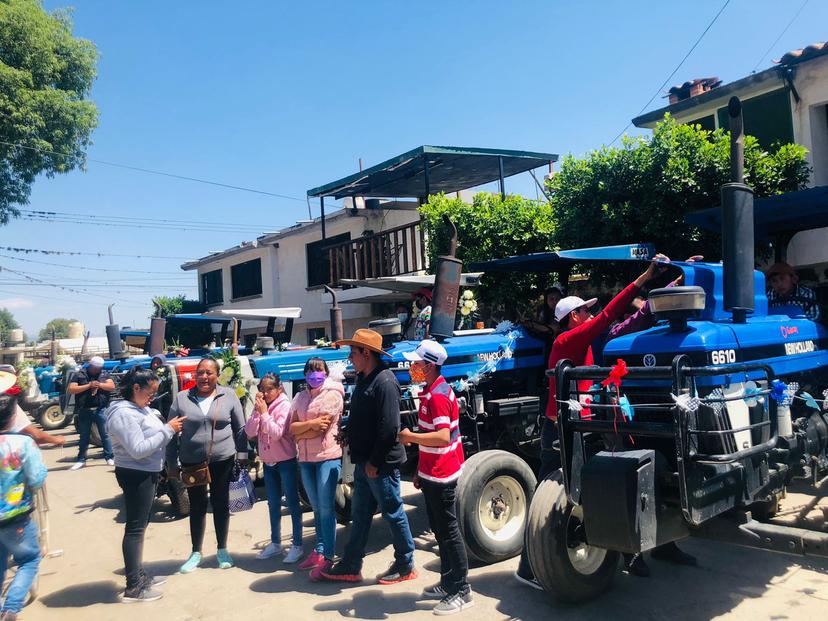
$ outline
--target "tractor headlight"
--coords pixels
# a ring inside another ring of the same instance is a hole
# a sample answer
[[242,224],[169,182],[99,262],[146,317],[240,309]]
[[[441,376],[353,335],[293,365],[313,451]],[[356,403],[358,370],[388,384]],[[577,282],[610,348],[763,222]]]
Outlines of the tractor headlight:
[[648,300],[652,311],[656,314],[683,312],[693,314],[704,309],[706,297],[704,289],[697,286],[678,286],[651,290]]

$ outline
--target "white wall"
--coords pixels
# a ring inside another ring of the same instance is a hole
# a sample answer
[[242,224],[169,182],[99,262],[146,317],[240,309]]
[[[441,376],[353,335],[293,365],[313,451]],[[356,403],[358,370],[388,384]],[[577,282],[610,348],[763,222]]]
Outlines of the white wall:
[[[318,222],[282,236],[275,235],[260,237],[258,247],[251,247],[227,256],[220,255],[196,268],[200,292],[201,274],[222,268],[223,304],[210,306],[210,310],[273,307],[302,307],[302,317],[294,322],[293,341],[302,344],[309,344],[306,337],[308,328],[325,327],[330,337],[329,322],[330,296],[320,287],[308,288],[306,245],[321,239],[321,229]],[[356,215],[344,212],[326,220],[326,235],[330,237],[349,232],[352,240],[361,237],[367,229],[378,232],[418,221],[419,213],[415,210],[376,210],[358,209]],[[232,302],[231,266],[257,258],[261,259],[262,275],[262,295]],[[357,328],[366,326],[372,317],[370,304],[347,304],[342,306],[345,332],[350,333]],[[262,322],[242,322],[242,333],[248,333],[264,326]]]

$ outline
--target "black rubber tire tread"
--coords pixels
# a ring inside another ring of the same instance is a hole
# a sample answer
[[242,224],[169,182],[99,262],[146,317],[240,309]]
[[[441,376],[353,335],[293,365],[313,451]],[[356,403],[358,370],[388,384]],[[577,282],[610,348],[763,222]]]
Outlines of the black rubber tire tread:
[[528,507],[536,486],[536,478],[530,467],[521,457],[503,450],[486,450],[475,454],[466,460],[456,491],[456,505],[459,524],[469,556],[489,565],[520,555],[523,546],[525,526],[508,541],[492,541],[486,535],[480,522],[478,510],[480,494],[487,483],[497,476],[508,475],[517,480],[523,489]]
[[173,514],[178,517],[185,517],[189,515],[190,511],[190,502],[186,488],[182,482],[174,479],[168,479],[166,483],[167,494],[170,501]]
[[609,550],[604,561],[594,573],[588,576],[577,571],[571,565],[566,547],[566,532],[569,515],[572,508],[566,495],[561,471],[557,470],[549,475],[536,489],[529,511],[524,543],[530,565],[539,584],[556,599],[570,603],[581,603],[593,600],[610,587],[616,573],[620,554]]

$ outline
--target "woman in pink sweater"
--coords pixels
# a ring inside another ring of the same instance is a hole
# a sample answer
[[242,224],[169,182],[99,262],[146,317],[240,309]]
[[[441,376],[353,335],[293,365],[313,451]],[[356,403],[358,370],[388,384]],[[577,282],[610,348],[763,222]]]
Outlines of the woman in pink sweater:
[[344,389],[342,383],[329,378],[329,370],[326,363],[320,358],[310,358],[304,368],[307,389],[295,396],[291,409],[291,422],[290,429],[297,441],[302,480],[314,511],[314,519],[317,541],[316,550],[298,567],[311,570],[310,577],[312,581],[318,581],[322,570],[330,569],[333,563],[336,531],[335,496],[340,475],[342,450],[335,438],[343,408]]
[[251,439],[256,439],[260,458],[264,463],[264,478],[269,510],[271,543],[256,556],[260,559],[266,559],[282,553],[281,536],[281,497],[285,496],[292,523],[292,544],[284,558],[283,563],[295,563],[302,555],[302,513],[297,487],[297,453],[295,440],[289,428],[291,404],[290,400],[285,393],[278,375],[269,373],[261,379],[255,401],[254,412],[245,425],[246,436]]

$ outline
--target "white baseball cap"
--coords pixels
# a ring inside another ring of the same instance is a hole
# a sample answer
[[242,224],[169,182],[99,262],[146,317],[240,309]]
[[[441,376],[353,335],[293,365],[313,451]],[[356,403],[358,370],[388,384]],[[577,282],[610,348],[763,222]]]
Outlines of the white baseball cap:
[[448,357],[447,352],[444,347],[437,342],[429,339],[430,340],[423,340],[418,346],[414,352],[403,352],[403,357],[407,360],[412,362],[421,361],[425,361],[440,366],[445,362]]
[[89,366],[94,367],[102,368],[104,365],[104,359],[100,356],[93,356],[89,361]]
[[596,304],[598,298],[592,298],[586,301],[577,296],[569,296],[562,299],[556,304],[555,311],[555,320],[560,321],[571,312],[583,306],[590,308]]

